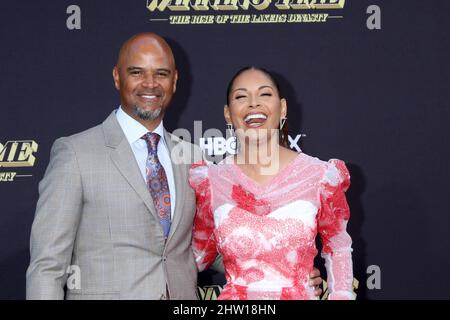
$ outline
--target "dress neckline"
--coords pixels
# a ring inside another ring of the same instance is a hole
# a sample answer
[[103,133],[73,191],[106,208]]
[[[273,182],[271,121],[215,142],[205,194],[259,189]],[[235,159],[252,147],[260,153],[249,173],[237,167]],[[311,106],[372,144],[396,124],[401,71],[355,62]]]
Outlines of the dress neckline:
[[239,166],[233,162],[230,165],[236,173],[240,181],[244,181],[244,187],[252,191],[252,193],[262,193],[269,188],[274,186],[277,182],[282,181],[287,174],[291,173],[291,168],[300,161],[304,154],[301,151],[295,158],[288,163],[285,167],[280,170],[266,183],[262,184],[245,174]]

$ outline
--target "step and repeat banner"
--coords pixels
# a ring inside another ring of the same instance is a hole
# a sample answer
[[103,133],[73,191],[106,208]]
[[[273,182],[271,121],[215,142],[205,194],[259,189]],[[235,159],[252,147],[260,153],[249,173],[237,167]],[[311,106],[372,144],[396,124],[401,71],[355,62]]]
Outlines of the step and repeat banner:
[[[450,1],[389,0],[144,0],[124,1],[51,0],[45,1],[11,1],[2,5],[0,16],[1,113],[0,142],[0,299],[23,299],[25,295],[25,274],[29,261],[29,237],[38,197],[38,187],[49,161],[50,149],[55,139],[82,131],[101,123],[120,103],[120,97],[114,86],[112,72],[121,44],[134,33],[152,31],[166,38],[173,49],[179,74],[177,92],[164,120],[167,130],[188,129],[193,143],[198,144],[212,160],[234,152],[233,140],[227,139],[223,110],[228,82],[235,72],[245,66],[258,66],[272,71],[280,82],[282,92],[288,102],[289,142],[291,149],[324,159],[337,158],[344,160],[350,171],[352,184],[347,194],[351,215],[348,230],[353,239],[354,285],[358,299],[450,299],[450,236],[449,165],[450,107],[450,39]],[[203,272],[199,279],[199,292],[204,299],[214,299],[225,281],[221,273]],[[326,277],[323,262],[318,256],[315,263]]]

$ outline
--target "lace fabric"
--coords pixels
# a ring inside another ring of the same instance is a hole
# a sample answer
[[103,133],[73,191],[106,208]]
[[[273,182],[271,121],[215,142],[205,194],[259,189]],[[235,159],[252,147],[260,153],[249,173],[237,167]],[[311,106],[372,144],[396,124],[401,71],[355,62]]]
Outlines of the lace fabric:
[[330,291],[329,299],[349,299],[353,297],[352,290],[353,277],[351,251],[351,239],[345,229],[350,215],[345,195],[350,183],[349,172],[342,161],[335,159],[325,162],[302,153],[285,168],[280,171],[267,185],[260,185],[244,174],[236,165],[223,162],[217,165],[202,163],[195,164],[191,167],[189,180],[196,193],[197,201],[197,213],[194,221],[193,246],[198,268],[201,272],[214,262],[217,252],[223,256],[227,284],[218,299],[315,299],[313,289],[308,286],[309,274],[313,268],[313,260],[317,253],[315,238],[319,234],[323,244],[322,256],[325,260]]

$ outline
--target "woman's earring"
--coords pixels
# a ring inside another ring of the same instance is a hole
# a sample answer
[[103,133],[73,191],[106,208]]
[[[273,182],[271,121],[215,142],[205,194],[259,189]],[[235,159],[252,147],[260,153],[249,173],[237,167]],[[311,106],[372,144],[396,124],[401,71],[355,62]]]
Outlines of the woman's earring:
[[287,117],[284,117],[280,119],[280,129],[281,131],[287,119]]
[[229,136],[227,134],[227,140],[228,138],[228,137],[232,139],[233,141],[230,146],[231,147],[233,151],[226,151],[229,152],[232,154],[237,154],[239,150],[239,142],[235,134],[235,132],[232,124],[231,123],[227,123],[226,126],[226,130],[229,131]]
[[226,129],[229,131],[231,136],[234,136],[234,132],[233,125],[231,123],[227,123],[226,125]]

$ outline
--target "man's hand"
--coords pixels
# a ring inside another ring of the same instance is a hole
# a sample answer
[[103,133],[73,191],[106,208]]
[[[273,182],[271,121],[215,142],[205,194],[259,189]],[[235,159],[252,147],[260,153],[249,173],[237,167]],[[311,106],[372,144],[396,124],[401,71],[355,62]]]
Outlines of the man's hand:
[[320,271],[316,268],[315,267],[311,273],[310,272],[309,278],[310,276],[309,285],[315,289],[314,292],[316,296],[316,297],[320,297],[321,293],[322,295],[322,289],[320,288],[320,284],[321,286],[323,280],[322,279],[320,276]]

